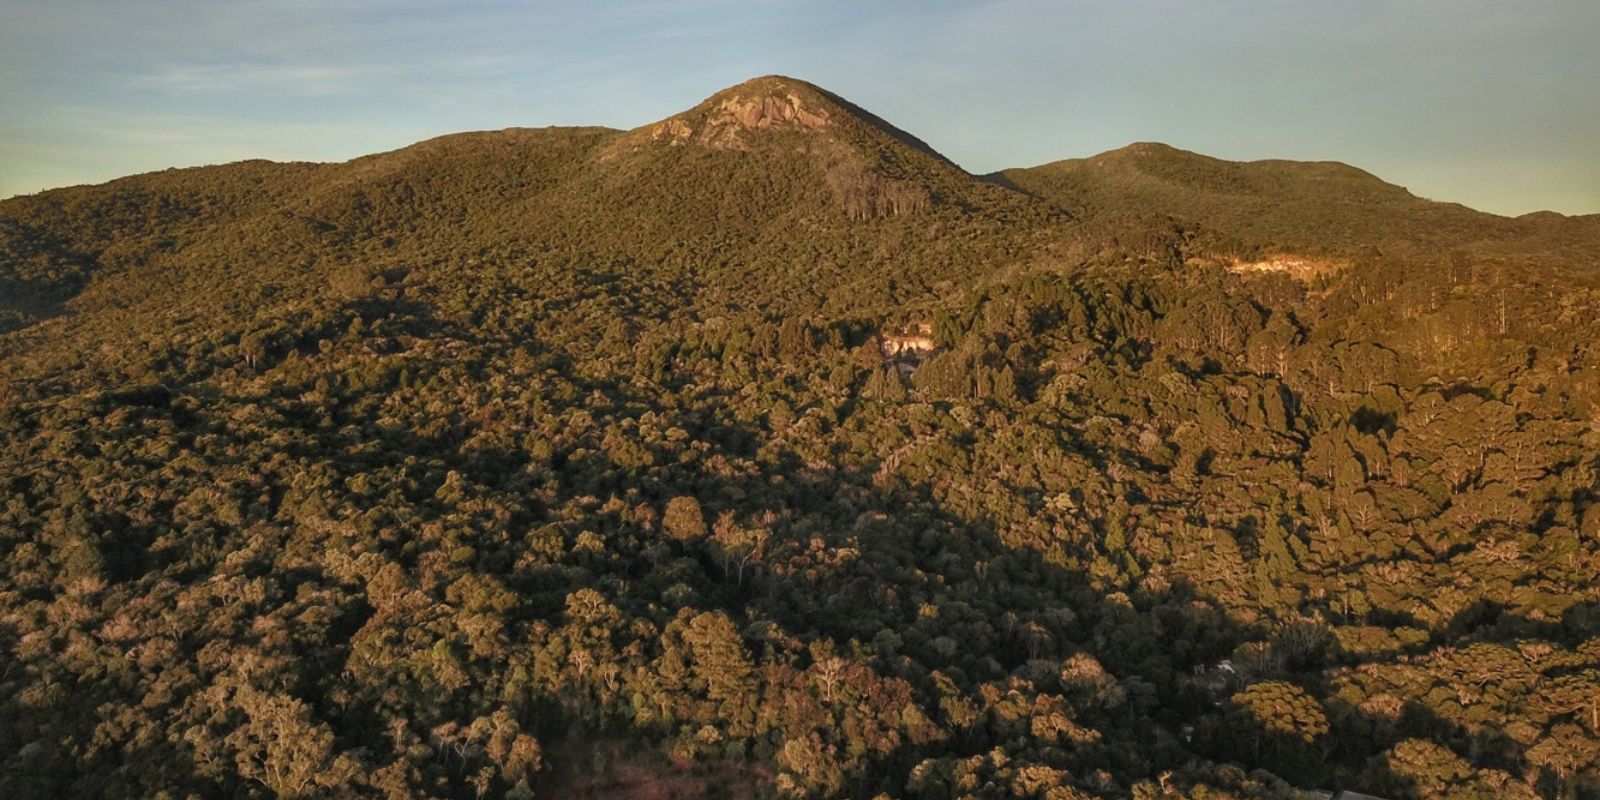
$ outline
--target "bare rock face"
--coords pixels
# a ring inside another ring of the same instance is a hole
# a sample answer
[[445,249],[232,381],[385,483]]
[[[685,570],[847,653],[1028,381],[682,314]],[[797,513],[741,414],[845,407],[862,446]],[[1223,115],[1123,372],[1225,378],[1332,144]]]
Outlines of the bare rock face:
[[782,97],[770,95],[743,98],[731,97],[722,100],[709,123],[713,126],[733,124],[751,129],[784,128],[816,129],[828,125],[829,111],[821,108],[808,108],[805,102],[795,93],[791,92]]
[[671,144],[681,144],[689,138],[693,132],[692,128],[684,121],[677,119],[668,119],[654,126],[651,131],[651,140],[660,140],[665,139]]
[[721,93],[690,113],[666,120],[651,127],[650,139],[676,145],[692,141],[712,148],[744,150],[750,147],[744,135],[750,131],[819,131],[830,126],[833,114],[820,94],[806,86],[790,83],[780,78],[773,77],[754,80]]

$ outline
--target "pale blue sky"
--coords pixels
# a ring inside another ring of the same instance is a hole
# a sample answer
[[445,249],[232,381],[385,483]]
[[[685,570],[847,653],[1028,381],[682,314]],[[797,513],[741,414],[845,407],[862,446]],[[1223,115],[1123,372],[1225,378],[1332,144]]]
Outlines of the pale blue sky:
[[1570,213],[1600,213],[1600,0],[1275,0],[1070,2],[925,0],[537,2],[486,0],[0,0],[0,197],[161,168],[263,157],[284,160],[340,160],[455,131],[584,123],[630,128],[670,115],[735,82],[773,72],[809,79],[883,116],[976,173],[1091,154],[1139,140],[1155,140],[1225,158],[1333,159],[1355,164],[1423,195],[1509,215],[1547,208]]

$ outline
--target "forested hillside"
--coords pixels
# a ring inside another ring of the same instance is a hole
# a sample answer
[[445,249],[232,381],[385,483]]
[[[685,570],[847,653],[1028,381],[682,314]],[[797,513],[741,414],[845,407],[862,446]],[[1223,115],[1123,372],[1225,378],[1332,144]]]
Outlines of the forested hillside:
[[1600,216],[1573,218],[1543,212],[1510,219],[1480,212],[1458,205],[1427,200],[1344,163],[1271,160],[1232,163],[1156,143],[1138,143],[1089,158],[1066,160],[1029,169],[1008,169],[991,178],[1087,214],[1161,213],[1203,224],[1211,230],[1230,234],[1221,252],[1244,253],[1280,250],[1329,254],[1357,252],[1417,255],[1457,249],[1482,255],[1515,255],[1549,264],[1600,261]]
[[[0,786],[13,797],[852,798],[1286,798],[1343,787],[1393,798],[1598,798],[1600,786],[1600,222],[1548,214],[1510,220],[1420,199],[1343,164],[1230,164],[1156,146],[976,179],[907,133],[806,82],[771,76],[734,87],[679,115],[638,129],[522,129],[451,136],[341,164],[239,164],[159,173],[0,201]],[[932,350],[885,355],[894,336],[925,337]],[[1277,269],[1273,258],[1315,261],[1312,275]]]

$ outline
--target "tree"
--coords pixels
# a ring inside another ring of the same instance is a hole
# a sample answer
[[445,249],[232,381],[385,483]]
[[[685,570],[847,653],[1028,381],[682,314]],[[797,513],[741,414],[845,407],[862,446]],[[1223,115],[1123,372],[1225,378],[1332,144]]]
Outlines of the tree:
[[257,366],[259,359],[266,354],[266,340],[264,335],[258,332],[253,332],[242,337],[239,342],[239,351],[246,365],[253,369]]
[[1291,779],[1313,778],[1324,770],[1319,755],[1321,739],[1329,732],[1329,721],[1319,702],[1303,688],[1284,681],[1264,681],[1251,685],[1231,698],[1235,729],[1243,742],[1248,742],[1256,758],[1265,758],[1274,770]]
[[333,735],[326,725],[313,722],[309,709],[302,701],[241,686],[235,700],[247,716],[247,721],[227,736],[228,743],[237,750],[237,763],[241,776],[260,782],[281,798],[299,798],[309,795],[314,787],[331,788],[351,779],[353,765],[334,756]]
[[698,500],[691,496],[679,496],[669,500],[662,519],[663,527],[670,536],[681,541],[693,541],[704,537],[707,532],[707,527],[702,509]]
[[1568,723],[1555,726],[1526,753],[1529,763],[1548,769],[1555,775],[1562,787],[1564,796],[1572,796],[1574,776],[1600,761],[1600,739],[1590,734],[1577,725]]
[[733,573],[739,586],[743,586],[746,568],[754,561],[758,561],[762,557],[770,532],[764,528],[747,528],[737,524],[732,511],[721,514],[713,527],[712,540],[715,545],[725,578]]

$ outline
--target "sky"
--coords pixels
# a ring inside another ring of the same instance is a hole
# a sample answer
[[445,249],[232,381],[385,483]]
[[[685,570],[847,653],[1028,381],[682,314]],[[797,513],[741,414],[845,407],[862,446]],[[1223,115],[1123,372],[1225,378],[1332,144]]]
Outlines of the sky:
[[1123,0],[1108,2],[1025,0],[712,0],[589,2],[478,0],[0,0],[0,197],[158,169],[246,159],[338,161],[458,131],[579,124],[634,128],[688,108],[722,88],[762,74],[783,73],[821,85],[909,131],[975,174],[1089,155],[1137,141],[1157,141],[1227,159],[1283,158],[1345,161],[1427,197],[1508,215],[1546,209],[1572,214],[1600,213],[1600,3],[1595,0]]

